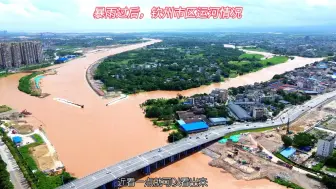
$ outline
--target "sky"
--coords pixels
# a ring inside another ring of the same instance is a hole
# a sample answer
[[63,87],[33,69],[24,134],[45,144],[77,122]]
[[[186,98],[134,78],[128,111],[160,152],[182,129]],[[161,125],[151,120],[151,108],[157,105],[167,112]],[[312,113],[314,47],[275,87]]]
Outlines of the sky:
[[[220,28],[259,27],[281,27],[331,25],[336,26],[336,0],[0,0],[0,30],[6,30],[10,32],[128,32],[147,31],[184,30]],[[213,19],[179,19],[181,20],[173,19],[151,19],[150,13],[153,6],[180,6],[184,7],[191,6],[213,7],[220,6],[243,6],[243,15],[242,19],[217,20]],[[144,18],[140,20],[129,20],[121,19],[97,20],[92,17],[96,6],[113,6],[122,7],[139,6],[144,14]]]

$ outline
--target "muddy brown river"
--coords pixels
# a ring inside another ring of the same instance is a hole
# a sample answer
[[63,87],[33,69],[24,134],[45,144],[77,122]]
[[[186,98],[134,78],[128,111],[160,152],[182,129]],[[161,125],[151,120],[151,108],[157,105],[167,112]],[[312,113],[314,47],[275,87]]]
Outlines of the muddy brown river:
[[[155,128],[149,120],[145,119],[139,105],[147,99],[165,97],[165,98],[174,97],[179,93],[185,95],[208,92],[215,88],[225,88],[269,80],[275,74],[279,74],[321,59],[317,59],[297,57],[293,60],[252,73],[228,80],[224,82],[178,92],[174,91],[156,91],[137,94],[110,106],[104,105],[110,100],[104,100],[93,91],[88,84],[85,77],[86,70],[90,64],[103,57],[142,47],[159,41],[153,41],[144,43],[126,46],[105,51],[86,54],[86,57],[79,58],[58,66],[57,75],[49,75],[43,78],[41,86],[43,92],[51,95],[43,99],[33,97],[21,92],[17,89],[18,81],[24,74],[16,74],[0,79],[0,104],[6,104],[17,110],[27,109],[34,117],[40,121],[49,139],[55,147],[59,158],[63,163],[68,171],[78,178],[105,167],[152,149],[166,144],[167,133],[161,132],[161,129]],[[267,180],[245,181],[236,180],[229,173],[222,173],[220,169],[208,166],[210,158],[200,153],[198,153],[157,171],[150,176],[175,176],[204,177],[208,178],[210,188],[245,189],[269,189],[284,188]],[[85,105],[84,109],[79,108],[58,102],[52,98],[63,98],[76,103]]]

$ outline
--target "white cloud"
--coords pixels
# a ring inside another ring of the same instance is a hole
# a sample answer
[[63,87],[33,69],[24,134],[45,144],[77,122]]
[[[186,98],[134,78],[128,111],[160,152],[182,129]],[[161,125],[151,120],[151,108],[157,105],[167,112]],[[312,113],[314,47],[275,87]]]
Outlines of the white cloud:
[[4,22],[4,23],[8,23],[9,22],[14,24],[15,23],[21,22],[23,24],[29,24],[29,22],[38,22],[42,21],[59,20],[64,18],[64,15],[63,15],[59,13],[50,12],[52,11],[41,10],[36,7],[28,0],[9,0],[8,3],[0,3],[0,24]]

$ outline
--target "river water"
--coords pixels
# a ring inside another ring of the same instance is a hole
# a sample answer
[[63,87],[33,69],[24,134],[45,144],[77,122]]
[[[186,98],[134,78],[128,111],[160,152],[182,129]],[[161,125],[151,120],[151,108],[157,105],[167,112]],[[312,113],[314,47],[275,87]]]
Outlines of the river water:
[[[155,128],[149,120],[145,119],[142,111],[138,105],[148,99],[165,97],[166,98],[175,97],[179,93],[185,95],[208,92],[217,87],[225,88],[269,80],[275,74],[279,74],[318,60],[317,59],[297,57],[293,60],[249,74],[230,79],[224,82],[178,92],[172,91],[156,91],[137,94],[110,106],[105,105],[110,100],[104,100],[93,91],[88,84],[85,77],[86,70],[90,64],[103,57],[138,48],[154,43],[159,41],[152,41],[144,43],[126,46],[109,50],[86,54],[86,57],[79,58],[58,66],[57,75],[48,75],[41,80],[41,87],[44,93],[48,93],[51,95],[43,99],[33,97],[21,92],[17,89],[18,81],[24,74],[16,74],[0,79],[0,104],[6,104],[19,111],[26,109],[33,114],[35,118],[39,120],[49,139],[55,147],[59,157],[68,171],[77,177],[81,177],[102,168],[139,154],[146,151],[166,144],[167,133],[161,132],[160,128]],[[207,165],[210,160],[207,156],[198,153],[158,171],[150,176],[174,176],[205,177],[209,179],[209,188],[221,188],[225,187],[229,189],[256,188],[260,189],[267,188],[283,188],[275,184],[264,179],[256,181],[237,181],[230,174],[222,173],[220,169],[214,168]],[[84,109],[79,108],[58,102],[52,98],[62,98],[76,103],[85,105]]]

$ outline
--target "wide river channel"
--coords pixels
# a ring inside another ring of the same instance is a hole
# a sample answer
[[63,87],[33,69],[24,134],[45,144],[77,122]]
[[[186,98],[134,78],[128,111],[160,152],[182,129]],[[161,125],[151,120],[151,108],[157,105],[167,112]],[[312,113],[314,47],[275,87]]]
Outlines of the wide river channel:
[[[104,57],[146,46],[159,41],[155,40],[149,42],[89,53],[85,57],[79,58],[58,66],[56,75],[49,75],[43,78],[41,86],[44,93],[50,93],[47,98],[38,98],[25,94],[17,89],[19,79],[26,74],[22,73],[0,78],[0,104],[5,104],[17,110],[27,109],[36,118],[40,121],[49,139],[55,147],[59,158],[64,164],[67,170],[78,178],[105,167],[166,144],[167,134],[154,127],[150,120],[146,119],[139,105],[147,99],[156,98],[168,98],[175,97],[179,93],[183,95],[191,95],[197,93],[207,93],[216,88],[225,88],[269,80],[276,74],[280,74],[298,67],[321,60],[320,58],[307,58],[297,57],[293,60],[252,73],[230,79],[224,82],[178,92],[174,91],[160,91],[146,92],[130,96],[126,99],[109,106],[104,105],[110,100],[102,99],[92,90],[87,82],[85,75],[89,65]],[[245,181],[234,179],[232,175],[223,172],[219,169],[208,166],[210,158],[200,153],[197,153],[191,156],[153,173],[151,177],[175,176],[204,177],[208,178],[209,188],[244,189],[273,189],[282,187],[267,180]],[[79,108],[58,102],[53,98],[63,98],[76,103],[85,105],[84,109]],[[135,186],[142,188],[139,184]]]

